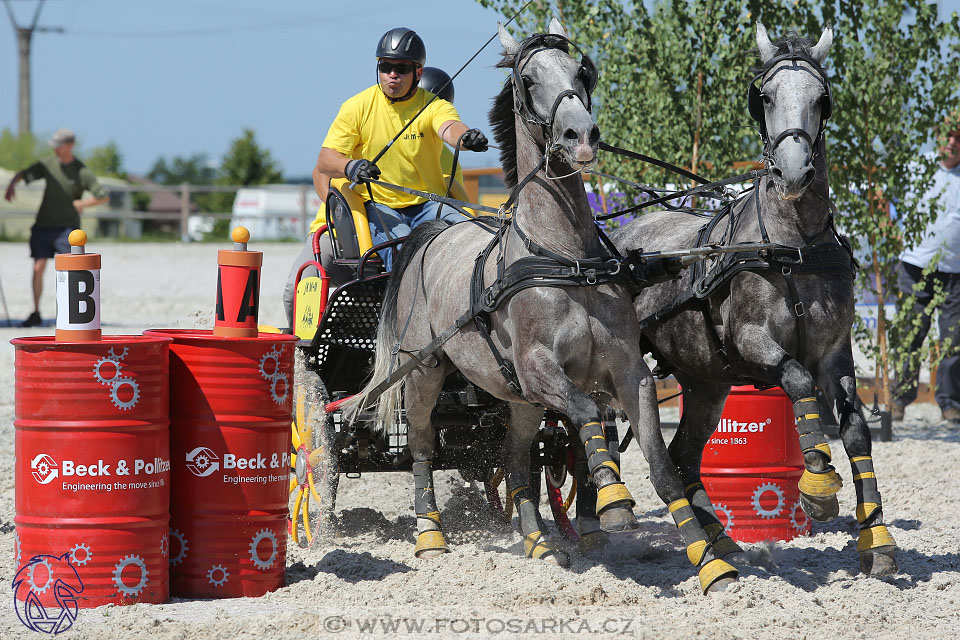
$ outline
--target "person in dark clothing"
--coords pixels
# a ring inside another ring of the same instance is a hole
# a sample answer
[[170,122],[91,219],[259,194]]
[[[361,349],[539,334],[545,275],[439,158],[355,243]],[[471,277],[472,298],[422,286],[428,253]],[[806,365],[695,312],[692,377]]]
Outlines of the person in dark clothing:
[[[53,258],[56,253],[70,253],[68,238],[71,231],[80,228],[80,214],[85,208],[106,202],[109,197],[94,175],[74,154],[75,135],[70,129],[60,129],[52,137],[50,144],[54,149],[54,156],[39,161],[14,175],[6,190],[5,197],[8,202],[14,200],[16,183],[22,179],[27,183],[40,179],[47,180],[35,223],[31,229],[30,244],[31,256],[34,260],[32,282],[34,310],[22,324],[22,328],[41,325],[40,302],[43,286],[43,277],[48,259]],[[93,195],[84,199],[83,194],[87,190]]]

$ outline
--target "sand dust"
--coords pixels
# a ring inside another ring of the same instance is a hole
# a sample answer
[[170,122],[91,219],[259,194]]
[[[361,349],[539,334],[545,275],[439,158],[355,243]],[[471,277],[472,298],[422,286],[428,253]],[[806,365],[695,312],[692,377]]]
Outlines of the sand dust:
[[[845,485],[840,494],[841,516],[829,524],[814,523],[813,535],[788,542],[748,545],[739,581],[724,593],[703,597],[671,520],[646,478],[647,467],[635,444],[623,457],[624,478],[638,502],[639,532],[615,537],[601,559],[591,560],[575,555],[567,570],[523,558],[521,539],[510,526],[500,523],[455,473],[437,473],[438,497],[453,553],[429,562],[413,558],[412,478],[405,474],[373,474],[341,480],[337,508],[339,534],[308,551],[289,545],[285,587],[262,598],[201,601],[82,610],[67,638],[281,638],[422,636],[442,638],[579,637],[796,639],[801,638],[947,638],[960,631],[960,546],[954,538],[960,528],[960,429],[948,429],[933,405],[912,405],[903,424],[895,424],[893,442],[874,442],[874,458],[889,528],[899,544],[899,574],[880,580],[859,575],[856,549],[855,494],[840,442],[831,442]],[[103,254],[102,311],[105,334],[136,334],[147,328],[212,327],[217,245],[105,244],[89,248]],[[13,475],[14,351],[9,338],[53,333],[51,326],[34,329],[0,328],[0,439],[7,444],[0,451],[0,582],[9,585],[14,573],[14,480]],[[292,244],[250,245],[264,252],[261,322],[281,322],[280,291],[296,247]],[[7,303],[18,321],[29,312],[28,260],[25,244],[0,244],[0,271]],[[0,602],[1,637],[36,637],[16,620],[10,591]],[[52,265],[43,306],[44,317],[54,316]],[[552,527],[549,508],[541,511]]]

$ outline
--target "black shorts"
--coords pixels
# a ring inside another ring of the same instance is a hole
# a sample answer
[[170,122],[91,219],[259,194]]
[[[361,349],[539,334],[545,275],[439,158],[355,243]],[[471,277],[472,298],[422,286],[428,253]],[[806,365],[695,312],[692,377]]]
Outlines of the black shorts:
[[30,243],[31,257],[35,259],[46,259],[53,258],[56,253],[70,253],[71,249],[68,239],[70,233],[73,229],[69,227],[38,227],[34,225],[31,229]]

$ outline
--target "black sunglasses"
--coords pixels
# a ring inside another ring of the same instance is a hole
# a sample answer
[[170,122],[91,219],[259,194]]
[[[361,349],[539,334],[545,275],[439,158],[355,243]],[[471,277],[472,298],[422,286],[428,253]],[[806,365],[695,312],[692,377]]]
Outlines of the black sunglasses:
[[415,70],[415,65],[410,63],[394,63],[383,61],[379,61],[378,66],[379,72],[385,74],[389,74],[395,71],[399,75],[404,75],[410,73]]

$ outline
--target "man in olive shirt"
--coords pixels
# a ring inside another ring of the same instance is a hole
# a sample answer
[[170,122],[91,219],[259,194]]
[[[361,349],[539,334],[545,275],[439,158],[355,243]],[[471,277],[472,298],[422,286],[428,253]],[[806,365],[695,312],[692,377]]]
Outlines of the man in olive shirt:
[[[70,129],[59,129],[49,142],[54,149],[54,156],[37,162],[14,175],[6,191],[5,198],[10,202],[14,197],[16,183],[22,179],[28,183],[38,179],[46,179],[44,192],[35,223],[31,229],[30,246],[34,265],[32,283],[35,309],[21,325],[26,328],[42,324],[39,308],[43,285],[43,277],[47,261],[57,253],[70,253],[68,238],[71,231],[80,227],[80,213],[87,207],[103,203],[108,200],[107,194],[94,175],[82,162],[73,155],[75,136]],[[81,199],[85,190],[91,192],[92,197]]]

